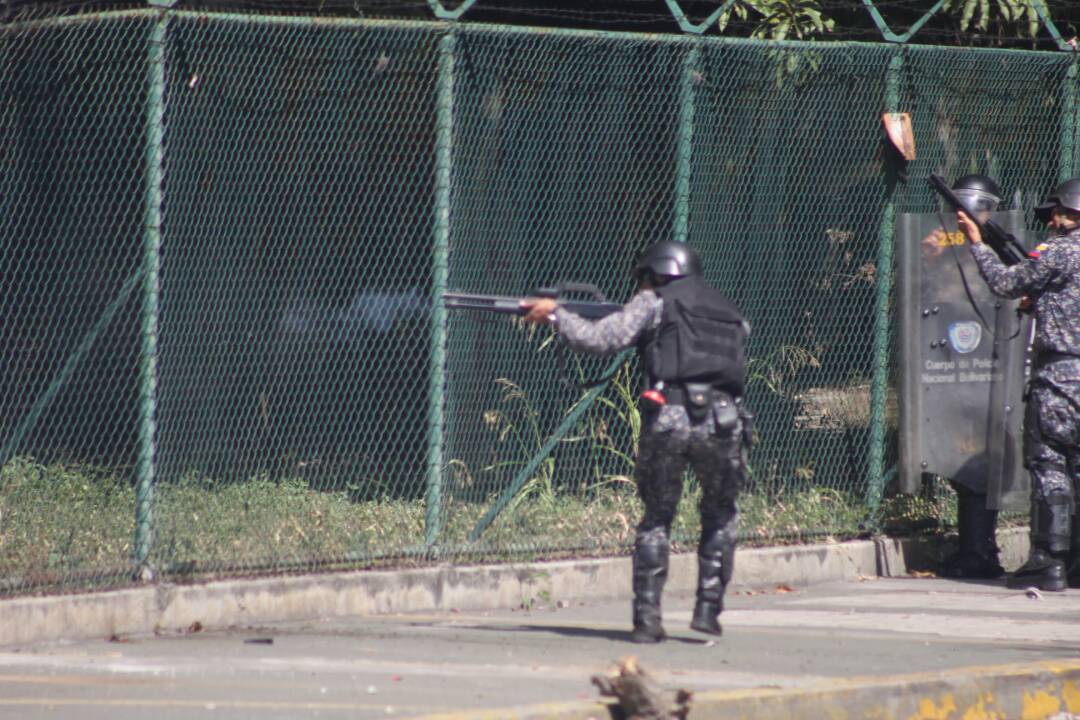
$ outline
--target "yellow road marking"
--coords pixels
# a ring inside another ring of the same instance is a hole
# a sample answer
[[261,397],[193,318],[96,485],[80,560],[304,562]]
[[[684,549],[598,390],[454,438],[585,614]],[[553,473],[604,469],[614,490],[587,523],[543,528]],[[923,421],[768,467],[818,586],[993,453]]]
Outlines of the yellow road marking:
[[403,706],[390,703],[371,704],[363,703],[306,702],[284,702],[228,700],[117,699],[0,698],[0,706],[62,706],[66,707],[81,706],[108,707],[174,707],[244,709],[330,710],[383,710],[388,707],[393,707],[397,711],[418,712],[429,711],[432,709],[413,706]]
[[[810,698],[833,695],[838,706],[848,700],[843,693],[880,685],[884,695],[889,687],[897,688],[922,683],[936,683],[947,679],[979,678],[982,685],[995,679],[1039,674],[1062,675],[1080,672],[1080,661],[1071,660],[1061,661],[1056,660],[1026,664],[1014,664],[991,666],[971,666],[936,672],[913,673],[895,676],[866,676],[836,679],[799,687],[777,687],[695,692],[693,701],[700,707],[716,708],[740,700],[796,698]],[[471,720],[519,716],[534,717],[535,711],[556,718],[561,711],[575,717],[587,712],[590,707],[600,707],[602,700],[572,703],[536,705],[527,707],[509,708],[472,709],[426,715],[413,720]],[[958,707],[949,693],[939,709],[932,701],[922,700],[916,718],[955,717],[955,711],[972,709]],[[1056,700],[1051,696],[1038,698],[1038,708],[1032,704],[1029,695],[1024,694],[1025,717],[1041,719],[1052,718]],[[1078,688],[1072,680],[1064,680],[1063,692],[1070,702]],[[973,705],[985,711],[985,702],[992,695],[984,692]],[[1039,682],[1047,682],[1048,678],[1039,678]]]

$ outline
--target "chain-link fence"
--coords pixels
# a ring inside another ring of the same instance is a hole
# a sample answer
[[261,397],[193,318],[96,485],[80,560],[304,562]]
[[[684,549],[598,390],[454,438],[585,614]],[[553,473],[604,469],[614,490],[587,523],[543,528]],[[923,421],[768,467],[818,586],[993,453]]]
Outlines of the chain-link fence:
[[[800,44],[434,23],[251,16],[142,10],[8,24],[0,29],[0,266],[2,270],[0,396],[0,591],[113,586],[142,578],[366,566],[442,559],[477,561],[618,551],[629,542],[638,509],[630,478],[638,426],[633,360],[610,383],[590,391],[579,384],[625,362],[567,356],[548,335],[505,318],[446,311],[439,298],[447,290],[515,295],[566,280],[594,282],[615,301],[629,298],[632,258],[651,241],[684,238],[703,252],[707,275],[739,302],[754,325],[748,404],[758,413],[759,439],[743,504],[743,536],[764,541],[858,533],[877,512],[895,451],[895,403],[890,392],[892,216],[935,207],[924,175],[990,171],[1028,209],[1075,166],[1076,58],[1066,54],[832,43]],[[880,113],[892,110],[913,114],[918,159],[903,165],[885,144]],[[685,541],[693,531],[693,482],[675,530]]]

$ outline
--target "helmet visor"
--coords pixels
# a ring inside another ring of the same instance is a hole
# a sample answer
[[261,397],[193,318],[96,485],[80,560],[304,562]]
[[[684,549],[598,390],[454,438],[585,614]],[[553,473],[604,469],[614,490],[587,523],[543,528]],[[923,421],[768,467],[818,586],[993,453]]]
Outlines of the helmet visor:
[[956,189],[954,193],[963,204],[969,213],[992,212],[996,210],[1000,202],[1000,198],[981,189]]

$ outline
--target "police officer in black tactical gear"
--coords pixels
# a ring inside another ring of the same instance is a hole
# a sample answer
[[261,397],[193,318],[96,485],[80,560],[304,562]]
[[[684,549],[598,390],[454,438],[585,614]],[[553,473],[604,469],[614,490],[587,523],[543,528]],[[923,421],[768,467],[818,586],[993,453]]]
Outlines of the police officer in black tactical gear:
[[[987,477],[983,474],[966,473],[959,479],[947,478],[957,495],[958,550],[942,562],[938,572],[945,577],[991,579],[1001,577],[1005,572],[999,562],[999,550],[996,540],[996,526],[998,511],[987,508]],[[985,175],[969,174],[959,178],[951,185],[957,197],[983,221],[997,210],[1001,202],[1001,190],[994,180]],[[940,252],[946,243],[938,241],[932,245]],[[944,234],[944,230],[939,228],[938,233]],[[958,282],[954,287],[962,287]],[[934,240],[933,234],[928,240]]]
[[995,293],[1007,297],[1027,297],[1036,321],[1032,375],[1029,383],[1024,435],[1024,461],[1032,476],[1031,551],[1028,561],[1007,581],[1010,587],[1035,587],[1056,592],[1069,587],[1080,587],[1080,529],[1074,515],[1080,474],[1080,177],[1060,184],[1046,202],[1036,208],[1036,216],[1050,228],[1051,236],[1035,248],[1026,262],[1006,267],[991,249],[982,244],[979,228],[964,213],[958,213],[958,225],[972,243],[972,252],[984,278]]
[[699,571],[696,601],[690,628],[719,636],[724,591],[732,576],[737,524],[736,496],[744,482],[751,415],[741,405],[746,373],[745,346],[750,327],[735,304],[703,279],[700,257],[690,246],[677,242],[660,242],[647,248],[634,268],[640,289],[621,311],[596,322],[586,321],[547,299],[525,301],[528,321],[553,323],[561,340],[574,350],[604,355],[637,346],[648,385],[641,399],[643,422],[635,473],[638,492],[644,504],[644,516],[636,529],[633,559],[633,641],[658,642],[665,638],[661,614],[661,596],[668,572],[669,536],[683,488],[682,477],[688,466],[694,470],[701,488],[701,533],[698,548]]

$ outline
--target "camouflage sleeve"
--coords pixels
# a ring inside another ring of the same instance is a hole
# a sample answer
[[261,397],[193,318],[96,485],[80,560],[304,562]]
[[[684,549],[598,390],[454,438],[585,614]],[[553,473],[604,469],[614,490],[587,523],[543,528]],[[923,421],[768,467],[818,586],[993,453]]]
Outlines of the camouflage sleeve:
[[993,292],[1003,297],[1014,298],[1025,296],[1037,296],[1044,287],[1061,275],[1061,253],[1050,249],[1017,265],[1006,266],[985,243],[970,246],[981,274]]
[[662,301],[655,293],[647,290],[637,294],[618,312],[597,321],[586,320],[566,310],[557,309],[555,313],[557,331],[561,340],[573,350],[598,355],[610,354],[634,345],[644,331],[655,326],[659,321]]

